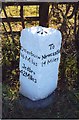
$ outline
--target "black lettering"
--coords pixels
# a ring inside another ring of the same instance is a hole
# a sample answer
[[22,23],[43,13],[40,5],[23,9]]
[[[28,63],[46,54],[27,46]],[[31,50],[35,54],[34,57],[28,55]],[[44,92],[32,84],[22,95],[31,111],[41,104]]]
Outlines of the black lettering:
[[58,61],[59,58],[54,58],[53,62],[54,60],[54,62]]
[[27,71],[26,73],[26,78],[27,76]]
[[36,73],[34,72],[33,71],[30,67],[29,67],[28,66],[27,71],[28,71],[34,74]]
[[31,80],[34,81],[34,79],[31,75]]
[[34,79],[34,82],[37,83],[37,81],[38,80]]
[[48,57],[54,56],[60,53],[60,50],[56,50],[58,51],[51,53],[47,55],[42,55],[42,60],[47,58]]
[[23,73],[23,70],[20,70],[21,73]]
[[28,79],[32,80],[32,75],[28,74]]
[[21,56],[24,60],[24,54],[21,53]]
[[36,83],[37,82],[36,79],[33,78],[32,75],[28,74],[28,79],[29,79],[35,82]]
[[38,58],[39,59],[40,59],[39,55]]
[[42,60],[47,58],[47,56],[46,55],[42,55]]
[[23,51],[23,47],[21,45],[21,51]]
[[52,59],[51,59],[47,61],[47,65],[48,64],[52,62]]
[[22,75],[26,77],[27,75],[27,73],[25,71],[21,70],[20,73],[21,71]]
[[26,70],[26,67],[24,63],[23,64],[22,68]]
[[28,51],[24,48],[23,47],[22,45],[21,47],[21,51],[23,51],[29,55],[30,55],[38,59],[39,59],[41,58],[33,53],[31,52],[33,51]]
[[37,66],[37,63],[34,62],[32,58],[32,64],[36,66]]
[[23,70],[20,70],[21,74],[25,77],[26,77],[36,83],[37,83],[37,80],[32,77],[33,76],[28,73],[27,75],[27,72]]
[[53,56],[55,55],[55,51],[53,54],[52,52],[52,56]]
[[27,54],[30,54],[29,50],[28,52],[27,50]]
[[52,56],[52,52],[51,54],[48,54],[47,57],[48,57]]
[[26,61],[27,57],[27,55],[25,58]]
[[34,65],[37,66],[37,63]]
[[54,56],[60,53],[60,51],[58,50],[52,54]]
[[49,46],[50,50],[55,48],[55,45],[53,44],[49,44]]
[[56,58],[56,60],[57,62],[59,58]]
[[30,56],[27,60],[30,62]]
[[33,72],[29,66],[27,69],[27,71],[28,71],[32,73]]
[[57,50],[55,53],[56,56],[59,52],[60,54],[60,50]]
[[56,62],[56,58],[54,58],[54,62]]
[[32,73],[35,75],[35,72]]
[[42,67],[45,66],[46,62],[45,60],[43,63],[42,61]]
[[23,71],[23,76],[27,77],[26,76],[26,73],[27,72]]

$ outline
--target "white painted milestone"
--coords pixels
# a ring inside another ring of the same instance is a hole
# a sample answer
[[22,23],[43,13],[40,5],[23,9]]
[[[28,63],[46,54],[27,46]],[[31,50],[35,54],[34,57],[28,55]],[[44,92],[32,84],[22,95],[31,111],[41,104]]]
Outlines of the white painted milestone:
[[19,76],[20,82],[20,93],[26,97],[34,101],[46,98],[49,95],[57,88],[58,78],[58,74],[60,59],[60,54],[61,42],[62,38],[61,33],[60,31],[55,29],[42,27],[40,26],[35,26],[37,27],[26,28],[22,30],[20,40],[21,47],[20,52],[20,61],[19,65],[20,71],[20,78]]

